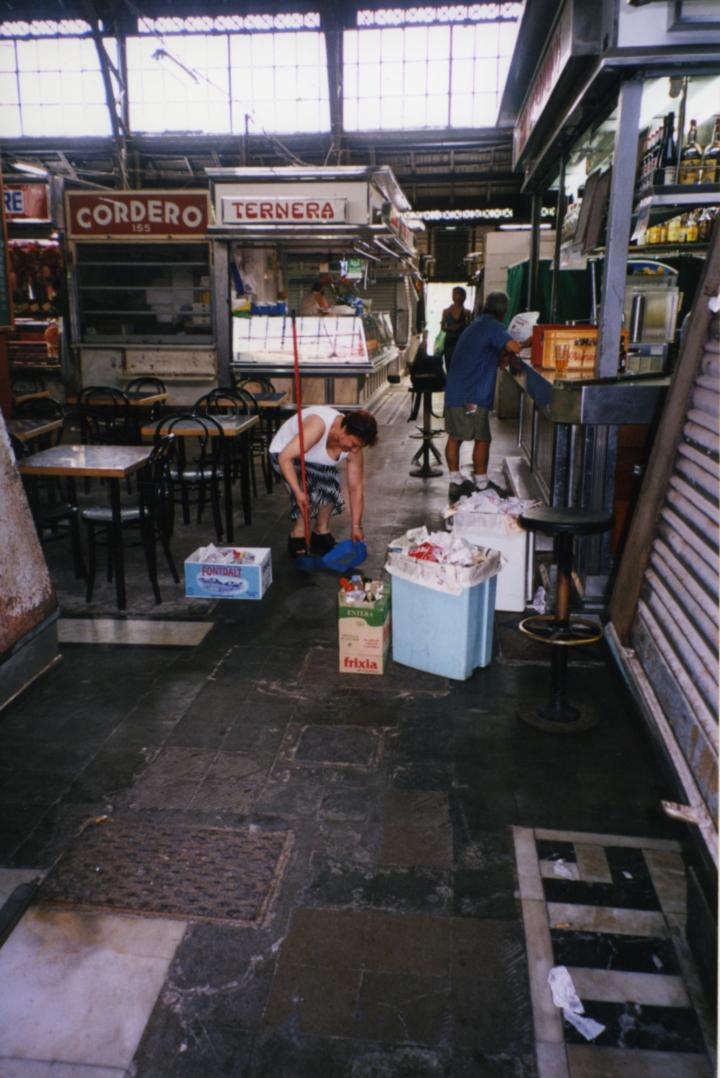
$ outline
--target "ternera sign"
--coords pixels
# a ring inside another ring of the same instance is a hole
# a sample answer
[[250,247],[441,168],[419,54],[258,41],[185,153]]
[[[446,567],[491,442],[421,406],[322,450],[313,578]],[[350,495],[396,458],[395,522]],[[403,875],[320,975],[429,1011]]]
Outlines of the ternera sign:
[[300,225],[319,225],[331,223],[345,223],[347,199],[343,198],[313,197],[309,198],[291,197],[246,197],[224,196],[221,200],[221,223],[227,225],[242,225],[266,223]]

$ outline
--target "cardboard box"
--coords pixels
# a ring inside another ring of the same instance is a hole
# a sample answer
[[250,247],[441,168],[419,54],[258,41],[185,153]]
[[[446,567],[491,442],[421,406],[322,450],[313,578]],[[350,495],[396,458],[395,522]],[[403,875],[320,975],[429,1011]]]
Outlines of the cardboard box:
[[217,548],[222,551],[232,550],[241,551],[248,560],[234,562],[200,561],[202,547],[194,552],[185,560],[185,596],[198,597],[251,600],[260,600],[272,582],[271,548],[225,548]]
[[340,672],[361,674],[382,675],[385,671],[389,654],[391,624],[390,619],[390,585],[385,581],[383,597],[372,603],[349,603],[345,601],[345,591],[341,590],[338,597],[339,667]]

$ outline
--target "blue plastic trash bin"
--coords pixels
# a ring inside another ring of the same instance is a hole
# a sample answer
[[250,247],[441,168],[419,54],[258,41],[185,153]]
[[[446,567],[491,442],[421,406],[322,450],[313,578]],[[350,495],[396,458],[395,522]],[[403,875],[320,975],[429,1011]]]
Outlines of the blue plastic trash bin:
[[491,662],[496,588],[496,576],[462,590],[458,596],[397,576],[393,576],[392,605],[392,640],[394,661],[416,669],[458,680],[466,680],[477,667],[485,667]]

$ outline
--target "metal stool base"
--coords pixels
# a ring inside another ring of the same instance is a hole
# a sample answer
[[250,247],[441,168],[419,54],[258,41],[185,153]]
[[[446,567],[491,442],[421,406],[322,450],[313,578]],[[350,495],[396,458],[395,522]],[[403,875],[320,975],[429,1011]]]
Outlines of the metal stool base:
[[572,734],[584,732],[591,729],[599,723],[601,716],[584,713],[564,700],[554,700],[549,703],[539,707],[533,712],[517,713],[518,719],[528,725],[547,733],[560,734]]
[[591,619],[570,615],[566,622],[558,622],[554,615],[532,615],[522,620],[518,626],[519,631],[528,637],[540,643],[555,646],[572,647],[590,645],[603,639],[602,629]]

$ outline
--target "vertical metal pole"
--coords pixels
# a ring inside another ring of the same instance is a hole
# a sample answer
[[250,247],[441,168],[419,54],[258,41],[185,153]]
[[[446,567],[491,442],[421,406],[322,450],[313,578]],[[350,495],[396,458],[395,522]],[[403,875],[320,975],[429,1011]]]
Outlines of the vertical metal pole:
[[622,84],[619,97],[618,124],[615,135],[612,177],[609,200],[606,251],[603,278],[602,300],[599,322],[599,335],[596,373],[598,377],[615,377],[618,367],[620,335],[622,325],[627,264],[636,164],[636,152],[642,93],[642,82],[629,80]]
[[557,323],[558,278],[560,267],[561,236],[565,204],[565,182],[566,158],[564,154],[561,158],[558,182],[558,192],[555,217],[555,237],[552,278],[551,282],[550,323]]
[[540,193],[533,193],[531,204],[531,224],[527,303],[528,310],[535,310],[539,299],[539,272],[540,238],[541,198]]
[[230,314],[229,271],[229,241],[220,239],[212,241],[212,262],[213,286],[212,290],[213,316],[217,352],[219,385],[232,386],[230,361],[232,357],[232,320]]

